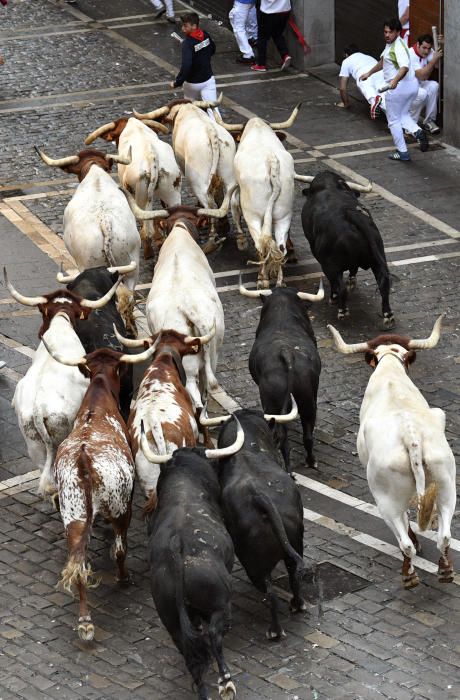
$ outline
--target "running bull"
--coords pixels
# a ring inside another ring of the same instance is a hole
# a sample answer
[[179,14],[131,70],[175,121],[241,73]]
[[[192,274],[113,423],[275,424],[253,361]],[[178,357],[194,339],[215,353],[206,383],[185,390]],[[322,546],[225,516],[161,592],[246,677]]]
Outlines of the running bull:
[[[356,275],[359,268],[372,270],[381,294],[384,328],[394,327],[394,316],[389,304],[390,278],[382,238],[368,210],[358,202],[352,190],[369,192],[371,188],[346,181],[336,173],[325,171],[315,177],[305,176],[295,176],[303,181],[311,181],[310,188],[303,191],[307,198],[302,211],[302,225],[313,254],[320,264],[330,284],[331,290],[330,303],[338,303],[338,319],[349,315],[347,303],[347,288],[353,290],[356,286]],[[343,279],[343,273],[349,269],[349,279],[346,286]]]

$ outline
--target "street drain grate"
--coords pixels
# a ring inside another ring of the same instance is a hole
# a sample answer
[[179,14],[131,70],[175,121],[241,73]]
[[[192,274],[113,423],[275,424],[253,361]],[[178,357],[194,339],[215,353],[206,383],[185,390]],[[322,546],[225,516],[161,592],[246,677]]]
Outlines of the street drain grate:
[[[312,584],[307,581],[305,588],[305,592],[311,602],[315,604],[320,593],[322,601],[328,601],[346,594],[354,592],[369,586],[371,582],[344,569],[330,562],[321,562],[317,567],[318,593],[314,591]],[[288,575],[284,575],[274,581],[275,586],[290,594]]]

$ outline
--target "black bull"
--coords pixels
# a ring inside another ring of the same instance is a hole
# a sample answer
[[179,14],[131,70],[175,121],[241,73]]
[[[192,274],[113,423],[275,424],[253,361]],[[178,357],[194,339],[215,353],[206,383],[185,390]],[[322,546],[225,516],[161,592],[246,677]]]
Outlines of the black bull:
[[[121,352],[129,353],[131,349],[125,349],[118,341],[113,330],[113,324],[123,337],[128,335],[122,318],[116,307],[115,295],[105,306],[92,312],[87,320],[77,320],[75,330],[87,354],[104,347]],[[96,300],[108,292],[118,278],[118,272],[111,273],[105,267],[89,268],[82,273],[66,286],[69,290],[87,299]],[[125,422],[128,418],[133,390],[133,367],[123,362],[120,371],[120,409]]]
[[[303,191],[307,198],[302,211],[302,224],[304,233],[310,245],[313,254],[320,264],[331,286],[331,303],[338,303],[338,318],[340,319],[349,314],[347,303],[347,286],[351,291],[356,285],[356,275],[359,268],[372,270],[381,294],[384,325],[388,329],[394,326],[394,317],[389,304],[390,278],[382,238],[369,212],[358,202],[356,194],[349,188],[344,179],[335,173],[328,171],[318,174],[311,183],[310,188]],[[349,270],[349,279],[346,286],[343,279],[343,272]]]
[[[261,403],[265,414],[283,414],[291,410],[290,393],[295,397],[303,430],[303,441],[307,456],[308,466],[316,468],[316,464],[313,449],[313,434],[316,418],[316,405],[321,363],[313,330],[307,314],[307,303],[297,297],[297,289],[286,287],[274,288],[269,296],[261,297],[263,304],[255,340],[249,358],[249,369],[253,379],[259,387]],[[285,460],[286,468],[290,468],[287,428],[282,424],[275,427],[280,436],[280,445]]]
[[[300,493],[294,481],[277,460],[279,454],[272,425],[267,423],[260,411],[244,409],[235,413],[243,428],[245,438],[243,448],[233,456],[220,461],[218,467],[219,479],[222,490],[222,506],[226,525],[232,538],[236,553],[248,576],[257,589],[266,594],[271,613],[271,623],[267,633],[268,639],[279,639],[283,634],[278,617],[278,603],[271,579],[271,572],[280,560],[285,562],[293,595],[291,602],[291,612],[305,611],[306,606],[301,594],[302,580],[313,575],[303,563],[303,508]],[[221,428],[218,447],[225,447],[233,443],[235,436],[235,424],[231,420]]]
[[[157,504],[148,521],[150,573],[152,594],[160,618],[184,659],[196,685],[200,700],[208,700],[209,696],[203,677],[209,666],[212,652],[219,669],[219,692],[229,698],[234,698],[234,688],[229,670],[224,661],[222,649],[223,636],[230,626],[231,614],[231,572],[234,560],[234,552],[231,539],[225,527],[220,508],[220,489],[214,466],[204,455],[204,450],[199,448],[182,448],[175,451],[171,460],[162,466],[157,485]],[[207,626],[207,635],[202,627]]]

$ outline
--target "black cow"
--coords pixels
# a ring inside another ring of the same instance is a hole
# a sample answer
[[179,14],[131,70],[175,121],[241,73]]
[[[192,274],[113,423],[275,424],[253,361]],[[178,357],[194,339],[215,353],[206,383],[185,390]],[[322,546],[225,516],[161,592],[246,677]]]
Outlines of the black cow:
[[[272,584],[271,572],[280,560],[284,560],[288,573],[292,592],[291,611],[298,612],[307,609],[301,594],[302,581],[312,575],[303,562],[303,509],[300,493],[293,479],[284,469],[278,460],[278,451],[272,423],[268,424],[260,411],[244,409],[234,412],[243,427],[245,439],[242,449],[235,455],[220,461],[218,467],[219,479],[222,490],[222,506],[226,525],[232,538],[236,553],[249,578],[258,590],[266,594],[271,612],[271,623],[267,633],[268,639],[278,639],[284,635],[278,617],[278,600]],[[229,421],[220,430],[218,447],[225,447],[235,439],[234,421]]]
[[[234,561],[234,552],[231,539],[225,527],[220,507],[220,488],[213,464],[205,457],[206,451],[201,448],[182,448],[175,451],[170,461],[162,465],[157,485],[156,508],[148,515],[149,551],[152,595],[160,618],[181,653],[196,685],[200,700],[209,700],[210,697],[203,679],[211,660],[211,651],[216,660],[219,671],[219,693],[228,700],[232,700],[236,693],[229,670],[223,658],[222,645],[223,636],[230,626],[231,614],[231,572]],[[203,624],[207,625],[207,635],[203,630]]]
[[[389,304],[390,278],[382,238],[368,210],[357,201],[357,195],[350,188],[342,177],[335,173],[327,171],[316,176],[309,187],[302,192],[307,198],[302,211],[302,225],[313,254],[320,264],[331,286],[330,303],[338,303],[338,318],[342,319],[349,314],[347,303],[347,286],[350,291],[356,287],[356,275],[359,268],[372,270],[381,294],[384,328],[394,327],[394,317]],[[349,277],[346,286],[343,279],[343,273],[349,270]]]
[[[290,393],[295,397],[303,429],[303,440],[309,467],[317,468],[313,450],[313,434],[316,418],[316,405],[321,363],[313,330],[308,316],[305,302],[299,297],[296,289],[287,287],[276,287],[269,295],[261,297],[263,302],[255,340],[249,358],[249,369],[253,379],[259,387],[261,403],[265,414],[286,414],[290,408]],[[276,429],[280,436],[280,444],[287,470],[291,469],[286,425],[277,425]],[[318,294],[318,300],[323,297]]]
[[[94,310],[87,320],[76,320],[75,330],[87,354],[101,348],[109,348],[119,352],[130,353],[130,348],[126,349],[120,344],[115,335],[113,329],[114,324],[121,335],[126,336],[127,332],[122,318],[116,306],[115,295],[103,308]],[[96,300],[106,293],[118,279],[118,272],[111,273],[104,267],[97,267],[88,269],[79,274],[75,279],[66,285],[68,289],[90,300]],[[123,418],[126,422],[129,416],[130,406],[133,393],[133,367],[123,362],[120,372],[121,387],[120,392],[120,407]]]

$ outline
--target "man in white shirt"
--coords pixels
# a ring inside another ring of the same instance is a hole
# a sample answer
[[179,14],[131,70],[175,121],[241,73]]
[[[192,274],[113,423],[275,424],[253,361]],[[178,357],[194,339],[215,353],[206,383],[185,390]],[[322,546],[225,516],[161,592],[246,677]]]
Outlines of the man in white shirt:
[[410,31],[409,16],[409,12],[410,0],[398,0],[398,13],[402,28],[400,35],[402,39],[403,39],[407,46],[409,46],[409,35]]
[[433,37],[429,34],[424,34],[418,38],[417,42],[409,49],[409,53],[412,67],[419,82],[420,88],[417,96],[411,106],[411,114],[415,121],[419,121],[423,109],[425,109],[425,114],[423,126],[428,132],[432,134],[439,133],[440,129],[436,123],[438,94],[439,92],[439,85],[437,81],[431,80],[429,78],[432,72],[439,62],[443,54],[442,50],[434,51],[433,48],[434,42]]
[[370,115],[373,120],[381,114],[385,107],[384,95],[379,94],[378,89],[384,85],[384,80],[382,70],[374,74],[365,82],[360,80],[360,76],[365,72],[373,68],[378,63],[373,57],[360,52],[356,45],[352,44],[344,49],[344,59],[341,65],[339,76],[339,87],[341,102],[337,103],[337,107],[350,108],[350,103],[347,91],[347,83],[350,76],[354,79],[358,88],[370,106]]
[[384,22],[384,36],[386,47],[381,55],[380,61],[369,71],[361,76],[361,80],[367,80],[370,76],[383,69],[384,80],[389,87],[386,97],[386,110],[388,123],[397,151],[389,156],[390,160],[401,161],[410,161],[411,159],[405,142],[403,129],[414,135],[420,146],[421,151],[425,152],[429,146],[426,132],[418,127],[410,113],[411,105],[418,93],[419,85],[410,61],[409,50],[400,37],[401,25],[399,19],[395,18]]

